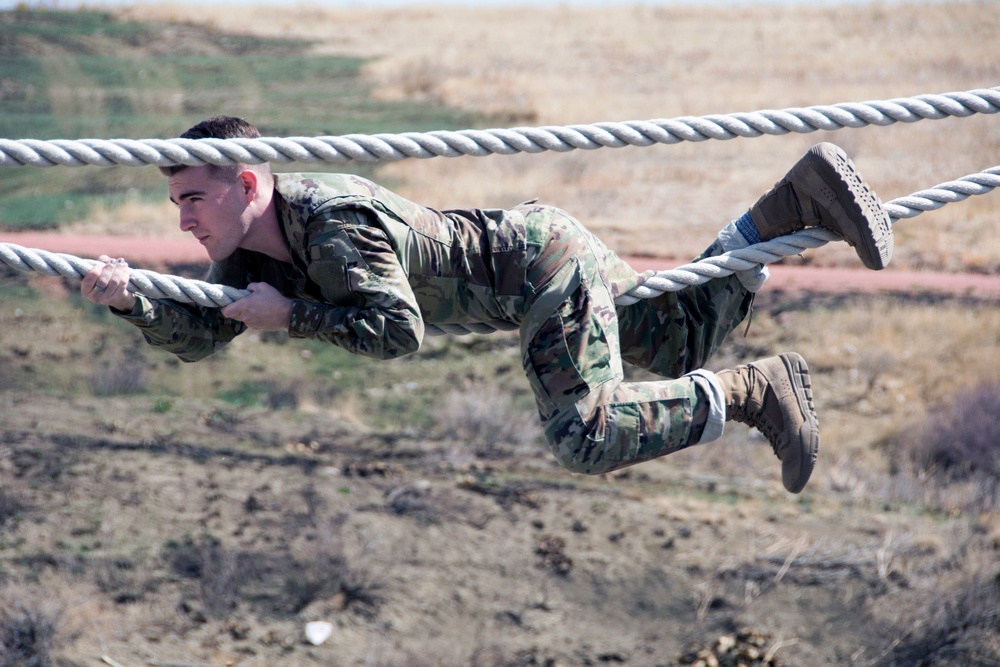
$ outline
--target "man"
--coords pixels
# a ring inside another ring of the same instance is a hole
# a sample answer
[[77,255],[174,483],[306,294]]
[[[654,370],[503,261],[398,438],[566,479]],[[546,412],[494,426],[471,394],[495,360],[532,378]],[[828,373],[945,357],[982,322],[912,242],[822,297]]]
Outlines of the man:
[[[753,297],[768,275],[763,267],[626,306],[615,305],[614,298],[642,284],[650,274],[638,274],[570,216],[557,209],[528,202],[509,210],[459,210],[440,212],[409,201],[363,178],[338,174],[272,174],[268,165],[205,166],[161,168],[168,177],[170,200],[179,207],[181,230],[195,235],[213,261],[207,280],[249,290],[249,295],[219,310],[138,296],[128,291],[128,264],[105,257],[82,281],[81,293],[137,326],[149,341],[187,361],[199,361],[247,329],[287,329],[291,336],[324,340],[359,354],[387,360],[419,350],[426,325],[500,322],[519,328],[524,370],[534,393],[548,442],[559,463],[578,473],[602,473],[720,438],[725,420],[738,420],[764,432],[781,462],[783,483],[793,494],[802,491],[813,469],[820,443],[807,363],[793,352],[713,374],[701,367],[748,312]],[[722,230],[703,258],[815,225],[825,226],[848,240],[868,268],[882,269],[892,257],[891,224],[876,197],[841,149],[820,143],[742,217]],[[257,138],[258,130],[242,119],[216,116],[181,135],[186,138]],[[668,379],[641,383],[624,383],[622,360]]]

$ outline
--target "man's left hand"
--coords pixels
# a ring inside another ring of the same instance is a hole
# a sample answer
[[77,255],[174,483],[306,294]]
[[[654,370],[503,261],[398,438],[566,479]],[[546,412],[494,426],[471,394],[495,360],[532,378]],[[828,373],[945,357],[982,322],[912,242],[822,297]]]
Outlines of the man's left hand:
[[289,325],[293,302],[268,283],[251,283],[246,287],[250,294],[222,308],[220,312],[223,316],[243,322],[251,329],[262,330],[286,330]]

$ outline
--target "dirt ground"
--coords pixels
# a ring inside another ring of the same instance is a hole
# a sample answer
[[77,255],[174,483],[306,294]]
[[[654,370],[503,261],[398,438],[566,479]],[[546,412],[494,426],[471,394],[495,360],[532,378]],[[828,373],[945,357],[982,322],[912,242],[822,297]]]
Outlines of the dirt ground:
[[[95,664],[102,655],[118,665],[464,665],[510,667],[517,665],[901,665],[923,649],[921,627],[950,612],[917,613],[938,590],[948,604],[992,571],[1000,527],[991,516],[945,515],[849,492],[860,484],[840,461],[822,460],[817,489],[792,497],[779,486],[777,462],[760,436],[736,426],[719,445],[690,450],[616,474],[590,478],[569,474],[555,464],[538,435],[511,443],[501,438],[459,439],[421,432],[382,432],[343,419],[352,408],[236,408],[223,402],[174,399],[164,408],[150,400],[8,391],[0,395],[0,476],[0,544],[12,580],[2,591],[9,609],[31,609],[35,599],[59,622],[53,652],[69,665]],[[806,300],[824,292],[852,293],[853,271],[786,266],[797,278],[772,294]],[[5,349],[1,361],[19,377],[30,377],[32,365],[67,359],[88,345],[72,339],[63,351],[43,344]],[[170,267],[173,245],[145,243],[145,260]],[[304,628],[311,622],[330,623],[332,635],[319,646],[307,642]],[[489,354],[515,355],[517,338],[499,334]],[[89,255],[68,237],[37,244]],[[3,313],[4,327],[46,327]],[[129,240],[109,238],[96,241],[127,253]],[[963,298],[976,287],[971,283],[936,298]],[[942,582],[942,571],[964,576],[957,590]],[[762,313],[776,305],[768,291],[757,303]]]
[[[873,616],[872,604],[890,599],[946,559],[968,539],[961,524],[879,507],[843,509],[841,502],[820,496],[789,497],[775,480],[777,465],[764,443],[740,444],[765,472],[760,478],[717,476],[708,463],[682,454],[617,475],[584,479],[558,470],[542,447],[496,447],[483,456],[461,443],[357,431],[325,416],[273,411],[236,416],[197,405],[174,406],[169,415],[122,413],[112,401],[7,396],[3,410],[3,476],[30,508],[4,541],[24,540],[35,548],[16,564],[36,580],[21,590],[61,610],[61,654],[85,666],[105,654],[121,664],[277,665],[684,665],[689,646],[722,654],[719,643],[740,637],[747,664],[818,665],[874,664],[892,648],[884,616]],[[306,622],[331,622],[334,634],[319,647],[304,641]],[[25,603],[5,589],[7,604]]]

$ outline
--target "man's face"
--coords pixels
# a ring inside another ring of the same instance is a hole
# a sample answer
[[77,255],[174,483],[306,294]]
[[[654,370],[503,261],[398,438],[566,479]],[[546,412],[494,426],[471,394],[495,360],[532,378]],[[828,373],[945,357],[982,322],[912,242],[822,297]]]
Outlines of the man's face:
[[228,257],[240,246],[249,228],[250,216],[248,209],[249,200],[243,179],[239,178],[234,182],[223,180],[208,166],[197,166],[184,169],[169,178],[168,185],[170,199],[179,209],[179,224],[181,231],[192,233],[206,249],[212,261],[219,261]]

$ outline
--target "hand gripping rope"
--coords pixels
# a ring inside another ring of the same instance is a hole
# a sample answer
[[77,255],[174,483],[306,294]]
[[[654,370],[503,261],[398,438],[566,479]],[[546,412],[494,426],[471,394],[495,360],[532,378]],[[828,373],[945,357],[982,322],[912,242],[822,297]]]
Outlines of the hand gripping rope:
[[[0,140],[0,166],[160,166],[275,162],[377,162],[415,158],[473,156],[664,144],[840,129],[1000,112],[1000,87],[881,101],[664,120],[502,130],[361,135],[334,137],[240,140],[84,140],[78,141]],[[616,303],[625,305],[769,263],[840,238],[822,227],[809,229],[655,274],[634,290],[617,298]],[[893,223],[1000,187],[1000,165],[883,204]],[[129,288],[145,295],[219,308],[248,294],[244,290],[132,268]],[[0,242],[0,261],[14,269],[79,279],[98,262]],[[513,323],[501,321],[480,324],[427,326],[428,335],[484,333],[517,328]]]

